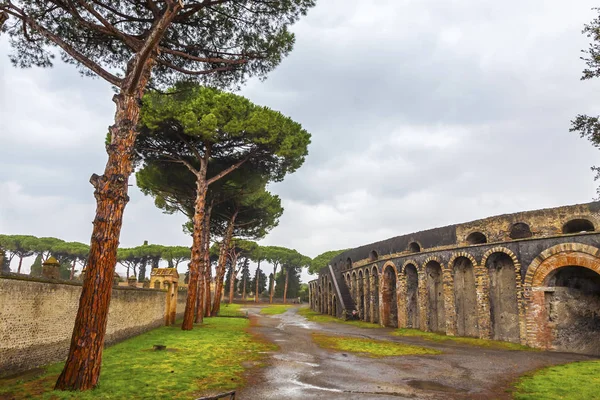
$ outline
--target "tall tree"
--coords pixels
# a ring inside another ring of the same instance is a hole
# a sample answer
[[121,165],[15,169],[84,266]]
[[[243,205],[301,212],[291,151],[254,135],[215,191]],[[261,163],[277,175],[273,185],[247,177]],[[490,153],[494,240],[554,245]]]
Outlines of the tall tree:
[[30,275],[35,277],[39,277],[42,276],[42,255],[38,254],[30,268]]
[[257,268],[255,274],[250,283],[250,287],[252,287],[255,292],[255,302],[258,302],[258,298],[267,288],[267,278],[266,274],[262,270]]
[[[587,80],[600,77],[600,12],[600,8],[593,9],[599,13],[597,17],[588,24],[584,26],[583,33],[592,40],[587,50],[583,50],[585,56],[581,57],[585,62],[587,66],[583,71],[582,80]],[[600,148],[600,116],[590,116],[581,114],[571,121],[570,131],[579,133],[581,137],[589,140],[595,148]],[[600,167],[594,166],[590,168],[596,173],[595,180],[600,180]],[[600,199],[600,186],[597,190],[597,194]]]
[[314,5],[314,0],[284,0],[276,2],[265,2],[261,0],[231,0],[197,1],[151,0],[140,2],[127,2],[111,0],[92,0],[36,1],[15,0],[0,3],[0,28],[10,36],[14,52],[10,60],[18,67],[52,66],[53,48],[58,47],[63,60],[77,66],[83,74],[99,76],[117,88],[115,122],[110,128],[111,138],[107,148],[108,160],[103,176],[93,175],[90,180],[94,187],[97,206],[88,265],[68,357],[55,389],[86,390],[96,386],[100,373],[102,351],[123,212],[129,198],[127,194],[128,179],[133,169],[131,159],[142,96],[149,83],[159,88],[180,79],[199,79],[221,85],[235,84],[252,75],[263,76],[275,67],[292,48],[294,39],[287,27]]
[[[290,250],[286,255],[282,263],[282,272],[285,277],[283,295],[283,302],[286,304],[287,300],[290,278],[290,276],[300,276],[300,272],[303,268],[308,267],[312,259],[299,253],[295,250]],[[296,297],[295,292],[291,293],[292,297]],[[298,282],[299,285],[299,279]]]
[[280,181],[287,173],[295,171],[303,163],[311,136],[297,123],[275,111],[255,105],[243,97],[211,88],[183,83],[169,90],[167,96],[151,91],[145,96],[142,114],[142,128],[136,146],[138,154],[145,164],[162,163],[164,168],[170,164],[180,164],[187,168],[195,186],[191,259],[189,289],[182,329],[187,330],[192,329],[199,276],[204,266],[204,228],[209,186],[222,179],[245,164],[251,164],[266,180]]
[[312,259],[309,264],[308,269],[309,274],[314,274],[318,273],[320,269],[326,267],[330,263],[333,258],[347,250],[336,250],[334,251],[328,251],[321,254]]
[[[244,262],[240,271],[240,275],[239,282],[238,292],[241,292],[242,296],[242,300],[244,301],[246,300],[247,290],[248,287],[252,278],[251,277],[249,267],[250,258],[246,258]],[[250,289],[252,288],[250,285]]]
[[269,287],[269,302],[272,303],[275,292],[275,282],[277,275],[277,270],[280,265],[285,261],[289,249],[283,247],[273,246],[264,246],[263,249],[264,259],[273,265],[273,272],[271,276]]
[[231,274],[229,284],[229,304],[233,302],[237,277],[238,273],[245,267],[248,268],[251,255],[258,245],[254,242],[245,240],[233,239],[229,246],[228,256]]

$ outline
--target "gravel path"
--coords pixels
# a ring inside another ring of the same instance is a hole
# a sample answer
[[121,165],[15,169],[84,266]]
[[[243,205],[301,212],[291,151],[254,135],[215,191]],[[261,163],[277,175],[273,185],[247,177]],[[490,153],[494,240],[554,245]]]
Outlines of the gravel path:
[[[260,307],[248,307],[253,322],[251,330],[279,346],[279,350],[269,355],[269,367],[254,370],[246,387],[238,392],[236,398],[245,399],[415,399],[511,399],[507,391],[514,380],[525,372],[546,366],[588,359],[586,356],[564,353],[492,350],[453,343],[434,343],[418,338],[409,338],[390,336],[391,329],[370,329],[335,323],[321,324],[308,321],[293,308],[281,315],[265,316],[259,314]],[[311,340],[311,332],[318,332],[355,336],[426,346],[442,350],[443,354],[439,355],[372,358],[321,349]]]

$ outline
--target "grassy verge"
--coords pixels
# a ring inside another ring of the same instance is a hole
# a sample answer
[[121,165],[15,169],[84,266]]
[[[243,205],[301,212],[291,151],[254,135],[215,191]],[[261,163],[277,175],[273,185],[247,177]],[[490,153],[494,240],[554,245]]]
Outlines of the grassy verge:
[[451,341],[457,343],[465,344],[473,346],[483,347],[496,349],[513,350],[522,350],[535,351],[536,349],[514,343],[467,337],[459,337],[451,336],[430,332],[426,332],[415,329],[405,328],[401,328],[395,330],[392,334],[397,336],[412,337],[418,337],[435,342],[440,342]]
[[231,304],[225,303],[221,303],[219,312],[218,316],[225,317],[245,317],[247,314],[239,309],[243,306],[240,304],[233,303]]
[[321,314],[312,310],[309,308],[299,308],[298,314],[303,316],[309,320],[309,321],[325,323],[341,323],[358,327],[365,328],[380,328],[381,326],[377,324],[370,323],[362,321],[351,320],[347,321],[333,317],[333,316]]
[[523,377],[518,382],[515,386],[517,391],[513,395],[516,400],[535,400],[539,399],[554,400],[576,400],[585,399],[587,400],[600,399],[600,361],[586,361],[584,362],[578,362],[545,368]]
[[[252,364],[261,362],[261,352],[273,350],[274,347],[257,340],[245,331],[250,322],[246,319],[236,318],[207,318],[202,326],[197,326],[191,331],[183,331],[178,327],[162,327],[130,339],[105,349],[104,354],[100,383],[95,390],[84,392],[56,392],[52,390],[55,381],[62,368],[62,363],[51,365],[37,376],[0,380],[0,399],[20,399],[24,398],[49,399],[188,399],[196,397],[203,393],[231,390],[244,384],[242,363]],[[153,344],[163,344],[167,346],[167,351],[152,351]]]
[[281,305],[270,305],[261,309],[260,313],[266,315],[274,315],[281,314],[285,312],[290,308],[294,307],[293,305],[283,304]]
[[392,342],[352,337],[336,336],[332,336],[316,333],[312,334],[313,339],[320,347],[330,349],[363,354],[372,357],[399,356],[408,355],[428,355],[441,354],[441,351],[423,347]]

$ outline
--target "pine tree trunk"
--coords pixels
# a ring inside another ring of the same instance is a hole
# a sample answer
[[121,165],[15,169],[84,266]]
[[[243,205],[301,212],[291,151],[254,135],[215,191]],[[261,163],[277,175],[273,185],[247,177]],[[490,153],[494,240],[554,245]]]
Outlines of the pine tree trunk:
[[193,218],[193,232],[192,236],[193,240],[189,272],[188,293],[183,322],[182,326],[182,330],[192,330],[194,321],[194,312],[196,308],[196,301],[199,291],[198,286],[200,282],[199,276],[200,270],[204,261],[204,231],[206,195],[208,187],[206,183],[206,163],[201,161],[201,168],[197,175],[195,210]]
[[233,303],[235,288],[235,279],[236,277],[235,266],[232,261],[232,271],[230,280],[229,291],[229,296],[228,303],[231,304]]
[[205,216],[204,229],[204,256],[205,278],[204,285],[205,283],[204,294],[204,316],[209,317],[211,316],[211,290],[210,285],[212,278],[212,266],[210,260],[210,221],[213,204],[212,200],[210,205],[207,209]]
[[277,269],[277,264],[274,264],[273,277],[270,283],[270,304],[274,303],[273,302],[274,291],[275,281]]
[[76,260],[73,260],[71,267],[70,276],[69,280],[73,280],[74,279],[74,275],[76,263]]
[[283,297],[283,301],[285,305],[286,304],[287,294],[288,285],[289,277],[289,270],[287,269],[285,269],[285,277],[286,275],[285,281]]
[[107,150],[109,158],[103,176],[92,175],[90,181],[95,188],[94,196],[97,202],[96,215],[94,221],[88,262],[69,352],[64,368],[57,381],[54,389],[67,390],[87,390],[95,387],[99,379],[109,305],[111,297],[113,278],[115,272],[117,251],[125,206],[129,200],[128,193],[128,179],[133,170],[132,159],[133,148],[137,134],[136,128],[139,118],[140,108],[139,103],[150,74],[150,64],[144,77],[140,81],[138,88],[132,93],[122,92],[114,97],[117,108],[114,125],[110,129],[112,141]]
[[258,261],[257,271],[256,269],[255,286],[256,286],[255,291],[255,303],[258,303],[259,301],[259,290],[260,264],[260,258]]
[[242,283],[242,301],[245,301],[246,295],[246,275],[244,275]]
[[237,216],[237,212],[235,212],[230,219],[226,233],[221,246],[219,260],[216,273],[215,282],[215,291],[212,311],[212,315],[217,315],[220,309],[220,304],[223,288],[223,281],[226,270],[227,252],[232,239],[235,222]]
[[17,273],[20,274],[21,272],[22,263],[23,257],[21,256],[19,256],[19,261]]

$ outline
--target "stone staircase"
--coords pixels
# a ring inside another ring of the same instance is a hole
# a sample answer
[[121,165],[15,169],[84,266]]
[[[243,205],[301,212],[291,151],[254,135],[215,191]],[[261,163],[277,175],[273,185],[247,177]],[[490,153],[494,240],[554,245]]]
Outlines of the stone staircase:
[[342,315],[344,319],[350,319],[352,311],[356,309],[356,305],[352,297],[349,289],[340,271],[334,270],[332,266],[328,265],[329,273],[332,279],[335,289],[337,298],[339,298],[342,306]]

